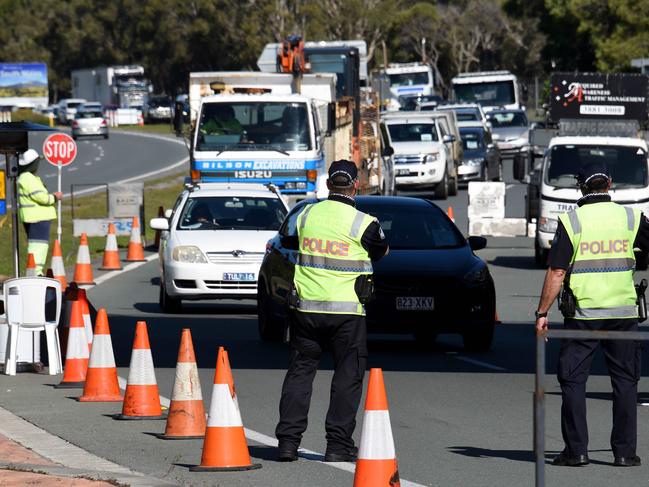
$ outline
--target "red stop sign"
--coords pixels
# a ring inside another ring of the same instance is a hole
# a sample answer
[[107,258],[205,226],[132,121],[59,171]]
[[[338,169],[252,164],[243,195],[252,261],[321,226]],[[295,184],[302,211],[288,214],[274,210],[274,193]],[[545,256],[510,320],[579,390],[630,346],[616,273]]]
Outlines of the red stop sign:
[[57,166],[60,165],[65,166],[69,164],[75,159],[77,152],[77,147],[76,143],[69,135],[62,133],[56,133],[47,137],[43,144],[43,153],[46,160],[53,165]]

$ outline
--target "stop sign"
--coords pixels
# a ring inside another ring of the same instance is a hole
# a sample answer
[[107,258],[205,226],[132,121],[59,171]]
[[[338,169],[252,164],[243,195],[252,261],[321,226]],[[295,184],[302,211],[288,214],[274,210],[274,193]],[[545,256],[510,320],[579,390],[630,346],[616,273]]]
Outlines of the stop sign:
[[62,133],[56,133],[47,137],[43,144],[43,153],[46,160],[53,165],[58,166],[58,165],[65,166],[69,164],[75,159],[77,152],[77,147],[76,143],[69,135]]

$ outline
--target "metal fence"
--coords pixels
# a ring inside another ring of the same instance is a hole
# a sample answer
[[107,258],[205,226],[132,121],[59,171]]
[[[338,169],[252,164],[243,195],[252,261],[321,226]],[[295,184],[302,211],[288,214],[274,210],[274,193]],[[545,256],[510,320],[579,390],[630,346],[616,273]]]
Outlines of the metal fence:
[[545,487],[545,399],[546,341],[551,338],[566,339],[597,340],[620,340],[649,341],[649,333],[637,331],[577,330],[567,329],[552,329],[536,333],[536,366],[534,400],[534,444],[535,466],[535,487]]

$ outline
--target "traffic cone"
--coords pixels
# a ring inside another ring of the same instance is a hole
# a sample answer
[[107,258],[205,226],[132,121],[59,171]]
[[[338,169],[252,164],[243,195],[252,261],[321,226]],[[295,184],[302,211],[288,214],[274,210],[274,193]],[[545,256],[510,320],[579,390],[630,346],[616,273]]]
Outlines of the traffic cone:
[[119,252],[117,244],[115,227],[114,223],[110,223],[108,229],[106,244],[103,257],[103,262],[101,270],[122,270]]
[[221,346],[218,352],[214,382],[201,461],[200,465],[190,467],[189,471],[198,472],[223,471],[237,471],[262,468],[260,464],[253,464],[251,461],[235,392],[231,371],[226,353]]
[[206,428],[206,421],[201,389],[190,329],[185,328],[182,331],[174,384],[166,426],[165,433],[157,436],[163,439],[195,439],[204,437]]
[[73,280],[80,285],[93,285],[94,283],[93,274],[88,245],[87,235],[83,232],[80,239],[80,244],[78,249],[77,258]]
[[54,243],[51,259],[51,266],[52,270],[53,278],[58,280],[61,285],[61,290],[64,291],[67,287],[67,282],[60,243],[57,238]]
[[62,382],[54,387],[59,388],[83,388],[86,377],[89,359],[89,353],[88,344],[85,333],[85,328],[82,315],[82,305],[80,300],[72,301],[72,305],[70,322],[67,341],[67,347],[64,374]]
[[400,482],[394,444],[391,428],[388,407],[383,378],[382,370],[374,367],[370,372],[360,446],[357,459],[353,487],[400,487]]
[[81,402],[121,402],[123,398],[120,391],[107,315],[106,310],[102,307],[97,313],[95,331],[92,350],[90,356],[85,383],[82,396],[78,400]]
[[36,266],[34,255],[30,252],[27,256],[27,261],[25,273],[25,277],[37,277]]
[[89,353],[92,349],[93,337],[94,336],[93,329],[88,300],[85,289],[79,289],[78,291],[77,298],[81,303],[82,316],[84,324],[86,335],[88,341]]
[[139,262],[145,260],[144,255],[144,251],[142,243],[140,230],[139,219],[138,217],[133,217],[132,224],[132,229],[129,242],[127,255],[125,260],[131,262]]
[[130,363],[129,372],[122,413],[114,415],[114,419],[125,420],[164,419],[162,412],[148,335],[146,321],[137,321],[135,335]]
[[448,206],[447,212],[447,216],[450,218],[453,223],[455,223],[454,210],[452,206]]
[[495,311],[495,324],[502,324],[502,321],[500,319],[497,311]]

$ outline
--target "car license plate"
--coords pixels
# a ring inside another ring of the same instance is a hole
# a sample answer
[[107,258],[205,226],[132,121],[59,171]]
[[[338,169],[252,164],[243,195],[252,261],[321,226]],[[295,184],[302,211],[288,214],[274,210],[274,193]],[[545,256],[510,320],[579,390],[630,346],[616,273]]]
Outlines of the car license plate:
[[223,273],[223,281],[255,281],[255,273]]
[[429,311],[434,309],[434,297],[396,297],[396,306],[397,310],[416,311]]
[[396,174],[398,176],[405,176],[409,175],[410,172],[409,169],[397,169]]

